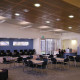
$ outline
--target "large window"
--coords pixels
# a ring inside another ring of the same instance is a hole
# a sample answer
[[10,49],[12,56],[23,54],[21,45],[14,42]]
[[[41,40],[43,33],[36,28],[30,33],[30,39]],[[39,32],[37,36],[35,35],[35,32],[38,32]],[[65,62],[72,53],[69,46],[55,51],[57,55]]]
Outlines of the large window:
[[44,54],[53,54],[55,50],[58,50],[60,45],[58,44],[60,44],[60,40],[56,39],[43,39],[45,40],[41,40],[41,53]]
[[0,41],[0,46],[9,46],[9,41]]
[[45,48],[46,50],[45,46],[46,48],[45,41],[46,40],[41,40],[41,50],[42,54],[45,54]]
[[19,41],[14,41],[13,44],[13,46],[28,46],[29,44],[30,43],[25,41],[19,42],[21,41],[17,42]]
[[46,39],[46,54],[52,54],[54,51],[56,46],[55,45],[55,40],[53,39]]

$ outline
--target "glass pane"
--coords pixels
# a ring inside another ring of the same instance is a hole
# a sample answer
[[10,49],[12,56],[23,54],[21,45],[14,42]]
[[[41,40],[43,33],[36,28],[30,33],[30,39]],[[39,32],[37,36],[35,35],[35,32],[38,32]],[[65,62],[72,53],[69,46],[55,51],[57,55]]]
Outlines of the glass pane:
[[14,41],[13,44],[13,46],[28,46],[29,44],[29,42],[18,42]]
[[0,41],[0,46],[9,46],[9,41]]
[[56,46],[55,45],[55,39],[46,39],[46,54],[53,54]]
[[42,54],[54,54],[54,51],[59,49],[60,44],[59,46],[60,42],[60,40],[56,39],[47,39],[45,40],[41,40],[41,50]]
[[41,53],[44,54],[45,54],[45,40],[41,40]]

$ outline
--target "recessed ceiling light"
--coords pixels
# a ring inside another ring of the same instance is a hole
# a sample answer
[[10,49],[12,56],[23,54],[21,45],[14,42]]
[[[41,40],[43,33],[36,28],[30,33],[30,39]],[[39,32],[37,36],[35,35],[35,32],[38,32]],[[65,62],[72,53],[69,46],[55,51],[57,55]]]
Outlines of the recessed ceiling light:
[[74,18],[74,15],[70,15],[67,17],[71,18]]
[[6,17],[0,16],[0,20],[2,20],[6,19]]
[[59,29],[54,29],[54,31],[63,31],[65,30]]
[[70,29],[72,29],[72,27],[67,27]]
[[50,23],[50,21],[46,21],[46,23]]
[[25,12],[29,12],[29,10],[27,9],[22,10]]
[[20,14],[19,13],[15,13],[16,16],[20,16]]
[[18,23],[22,25],[26,25],[30,24],[30,22],[22,21]]
[[29,28],[33,26],[29,25],[25,27],[22,28]]
[[48,26],[41,26],[38,28],[46,29],[47,28],[51,28]]
[[55,20],[60,21],[60,19],[58,18]]
[[35,3],[34,5],[35,7],[39,7],[42,6],[38,3]]
[[29,26],[22,27],[19,29],[24,29],[31,28],[33,26],[31,25],[27,25]]

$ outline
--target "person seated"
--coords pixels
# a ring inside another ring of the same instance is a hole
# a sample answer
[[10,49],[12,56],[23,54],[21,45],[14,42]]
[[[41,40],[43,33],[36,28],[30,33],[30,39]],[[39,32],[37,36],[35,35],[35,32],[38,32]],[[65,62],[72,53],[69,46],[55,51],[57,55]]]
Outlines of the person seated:
[[61,53],[61,57],[63,57],[64,51],[62,48]]
[[61,57],[61,49],[59,49],[59,54],[57,54],[57,57]]

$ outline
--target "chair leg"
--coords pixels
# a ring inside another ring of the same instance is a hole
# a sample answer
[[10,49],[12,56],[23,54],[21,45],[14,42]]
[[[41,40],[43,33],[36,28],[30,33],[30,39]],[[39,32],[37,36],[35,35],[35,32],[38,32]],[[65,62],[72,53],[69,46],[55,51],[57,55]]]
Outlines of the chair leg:
[[68,70],[70,67],[70,65],[68,61]]
[[74,61],[74,65],[76,68],[76,61]]
[[25,66],[23,66],[23,71],[24,73]]

